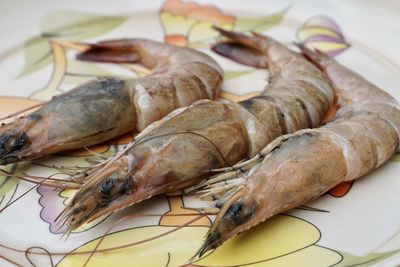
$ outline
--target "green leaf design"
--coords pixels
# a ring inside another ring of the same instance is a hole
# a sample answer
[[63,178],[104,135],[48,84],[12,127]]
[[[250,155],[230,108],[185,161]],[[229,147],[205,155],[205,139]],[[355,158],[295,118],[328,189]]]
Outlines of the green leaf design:
[[58,11],[48,15],[43,19],[41,24],[42,34],[41,36],[34,37],[26,41],[24,45],[25,63],[24,67],[18,76],[21,77],[39,70],[51,63],[52,59],[52,53],[49,42],[51,39],[63,41],[67,40],[72,41],[80,41],[100,35],[111,30],[119,25],[127,19],[127,18],[119,16],[104,16],[79,12],[69,11]]
[[248,74],[252,72],[252,70],[244,71],[231,71],[225,70],[224,73],[224,80],[229,80],[237,78],[244,75]]
[[290,6],[282,10],[266,17],[260,18],[238,18],[235,23],[234,30],[240,32],[245,32],[252,31],[261,32],[265,31],[270,28],[279,24],[282,20],[287,12],[290,8]]
[[60,12],[55,12],[48,15],[43,19],[41,27],[44,36],[67,40],[87,39],[104,33],[111,30],[126,20],[126,17],[118,16],[105,16],[93,14],[71,11],[58,11]]
[[91,62],[80,61],[75,59],[70,59],[69,58],[68,63],[67,71],[64,77],[64,82],[67,84],[81,84],[97,76],[107,76],[112,75],[112,73],[104,70],[96,65],[95,63]]
[[51,48],[47,38],[39,37],[33,37],[26,42],[24,46],[25,62],[24,67],[18,76],[21,77],[36,71],[48,65],[52,60]]

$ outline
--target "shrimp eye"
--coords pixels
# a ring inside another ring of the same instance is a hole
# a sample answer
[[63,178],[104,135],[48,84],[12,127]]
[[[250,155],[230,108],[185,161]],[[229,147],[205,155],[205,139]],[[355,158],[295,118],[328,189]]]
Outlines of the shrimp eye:
[[241,212],[243,208],[243,203],[239,202],[231,206],[230,211],[232,214],[233,219],[236,224],[240,224],[241,222]]
[[9,134],[5,134],[1,136],[0,137],[0,147],[1,151],[5,151],[7,150],[9,145],[8,144],[10,139],[10,135]]
[[102,183],[100,187],[100,189],[101,193],[106,194],[108,194],[111,190],[113,187],[115,183],[115,180],[111,178],[107,179],[103,182]]
[[27,142],[27,137],[26,133],[22,133],[21,136],[20,136],[14,141],[13,145],[13,149],[14,151],[18,151],[22,149],[25,145]]
[[0,154],[9,154],[13,152],[16,152],[22,149],[28,142],[28,137],[25,132],[21,132],[23,133],[19,134],[15,132],[9,132],[0,136]]
[[255,207],[253,203],[248,201],[244,202],[243,201],[239,201],[235,203],[228,209],[227,213],[231,220],[235,225],[239,225],[245,222],[249,219],[254,215]]

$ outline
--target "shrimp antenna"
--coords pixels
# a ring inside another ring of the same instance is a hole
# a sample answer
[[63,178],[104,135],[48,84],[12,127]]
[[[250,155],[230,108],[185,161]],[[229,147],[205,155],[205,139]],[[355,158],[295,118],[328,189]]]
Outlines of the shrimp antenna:
[[[178,227],[170,230],[164,233],[139,241],[130,244],[122,245],[118,247],[114,247],[113,249],[120,249],[131,246],[139,245],[144,243],[149,242],[162,237],[170,234],[184,228],[185,227],[199,220],[205,216],[210,214],[204,213],[199,213],[201,214],[196,213],[191,215],[200,215],[193,219],[187,222],[186,222]],[[119,224],[131,218],[138,217],[137,215],[131,215],[122,218],[108,228],[94,248],[86,261],[83,266],[85,267],[96,252],[104,252],[109,250],[107,249],[97,250],[98,248],[101,244],[108,233]],[[173,214],[167,215],[169,214],[165,214],[162,216],[186,216],[191,214]]]
[[98,157],[104,160],[108,158],[100,153],[98,153],[92,150],[86,146],[83,147],[83,148],[92,155],[96,157]]
[[[59,252],[51,252],[44,248],[40,247],[31,247],[26,250],[19,249],[8,246],[0,243],[0,247],[9,250],[19,253],[23,253],[31,255],[47,255],[51,258],[53,256],[83,255],[90,254],[89,259],[85,262],[86,266],[92,256],[96,253],[102,253],[121,249],[142,244],[170,234],[179,230],[208,215],[216,215],[216,213],[204,212],[200,213],[167,214],[138,214],[130,215],[120,219],[118,222],[108,228],[106,232],[102,236],[102,237],[94,250],[79,251]],[[144,217],[177,216],[190,216],[193,215],[199,215],[191,220],[177,227],[159,235],[143,240],[113,247],[106,248],[97,250],[98,248],[105,237],[110,231],[120,223],[128,219],[136,217]],[[34,248],[42,249],[45,252],[40,252],[30,251]],[[16,263],[14,264],[18,266],[23,266]],[[1,254],[0,258],[4,258]]]
[[10,114],[3,117],[0,117],[0,121],[5,120],[11,118],[28,111],[41,106],[46,104],[50,101],[45,101],[47,102],[41,102],[43,103],[36,104],[27,108],[25,108],[16,112]]
[[[9,203],[2,209],[1,208],[0,213],[2,212],[9,207],[26,195],[34,189],[39,186],[45,183],[47,179],[48,180],[58,180],[50,178],[55,175],[57,174],[53,174],[46,178],[43,178],[42,181],[39,182],[29,189],[15,199]],[[9,173],[1,169],[0,168],[0,173],[3,172],[8,176],[12,176],[15,177],[15,175],[11,173]]]
[[66,92],[64,92],[52,97],[51,99],[37,104],[31,106],[18,111],[5,116],[6,117],[0,117],[0,121],[14,117],[20,114],[33,109],[44,105],[48,103],[54,99],[67,94],[73,91],[77,91],[78,90],[78,86],[77,88],[74,88]]
[[63,179],[53,178],[52,177],[58,174],[63,174],[61,173],[55,173],[51,175],[48,177],[41,177],[24,174],[25,175],[19,175],[11,173],[0,168],[0,174],[17,178],[24,181],[54,188],[63,189],[79,189],[82,185],[82,183],[77,181]]

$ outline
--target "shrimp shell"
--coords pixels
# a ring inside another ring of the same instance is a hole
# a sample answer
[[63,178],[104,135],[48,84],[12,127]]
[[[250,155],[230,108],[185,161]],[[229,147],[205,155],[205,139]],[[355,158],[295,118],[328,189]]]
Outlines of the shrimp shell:
[[143,39],[123,39],[90,45],[88,50],[78,55],[78,59],[111,62],[138,62],[152,69],[152,73],[146,77],[135,79],[124,79],[113,77],[101,77],[90,81],[64,94],[57,96],[32,113],[0,128],[0,164],[6,164],[23,160],[37,158],[47,154],[93,145],[107,140],[130,131],[141,131],[151,123],[160,119],[177,108],[189,105],[195,101],[204,98],[213,99],[218,96],[223,77],[223,72],[217,63],[209,56],[196,50]]
[[304,130],[276,139],[260,153],[266,156],[251,162],[251,173],[243,181],[236,193],[226,200],[210,231],[204,244],[199,251],[199,255],[217,247],[229,238],[252,227],[276,214],[283,212],[298,206],[323,194],[341,182],[353,180],[363,176],[388,161],[399,148],[400,111],[399,105],[393,97],[354,72],[341,65],[321,52],[313,52],[304,47],[300,47],[306,56],[326,73],[337,93],[340,107],[335,118],[329,123],[321,128]]
[[246,157],[253,157],[267,144],[282,134],[291,133],[299,129],[318,126],[333,100],[333,93],[324,74],[301,55],[293,52],[270,38],[258,35],[248,36],[220,30],[221,34],[232,38],[232,43],[224,43],[222,48],[218,43],[214,50],[230,58],[234,51],[234,57],[241,53],[253,55],[262,54],[268,62],[261,63],[259,57],[244,56],[240,58],[255,59],[255,64],[262,66],[267,64],[272,76],[272,81],[261,95],[238,103],[227,101],[200,101],[187,108],[178,111],[151,126],[123,151],[105,162],[106,163],[95,169],[62,214],[59,220],[65,220],[69,229],[74,229],[85,222],[134,204],[155,195],[192,186],[208,175],[203,170],[229,166]]

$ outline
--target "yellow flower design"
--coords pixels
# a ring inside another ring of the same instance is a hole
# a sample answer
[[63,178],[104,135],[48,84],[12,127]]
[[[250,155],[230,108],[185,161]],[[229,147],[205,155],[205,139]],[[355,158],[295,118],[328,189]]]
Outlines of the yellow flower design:
[[[215,251],[201,259],[192,263],[196,266],[277,266],[330,266],[341,261],[342,257],[339,253],[315,244],[320,238],[320,232],[315,226],[306,221],[295,217],[284,215],[277,215],[268,221],[239,236],[232,238]],[[185,265],[201,245],[208,228],[203,226],[188,226],[177,231],[145,243],[107,252],[95,254],[87,266],[125,266],[128,261],[133,266],[180,266]],[[107,235],[97,250],[119,246],[154,237],[176,228],[169,226],[147,226],[138,228],[129,229]],[[90,254],[78,254],[65,257],[57,266],[81,266],[88,258]],[[90,251],[94,249],[100,239],[96,239],[79,248],[74,252]]]
[[238,18],[230,14],[226,14],[215,6],[209,5],[202,5],[191,2],[184,2],[181,0],[166,0],[160,10],[160,20],[165,33],[165,42],[177,45],[197,47],[204,47],[204,43],[211,41],[219,35],[211,26],[216,26],[228,30],[232,30],[243,32],[252,30],[262,32],[280,23],[288,8],[280,11],[274,14],[259,18]]
[[201,5],[194,3],[186,3],[180,0],[167,0],[162,7],[160,13],[160,19],[165,31],[165,42],[185,46],[191,43],[195,43],[199,41],[216,37],[218,33],[212,29],[211,25],[215,25],[225,29],[232,29],[236,19],[235,16],[223,14],[220,10],[213,6],[205,5]]

